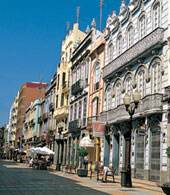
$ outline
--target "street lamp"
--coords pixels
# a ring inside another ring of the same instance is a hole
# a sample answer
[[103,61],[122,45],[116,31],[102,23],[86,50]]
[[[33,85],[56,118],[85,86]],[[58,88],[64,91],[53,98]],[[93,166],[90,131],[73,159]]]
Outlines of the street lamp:
[[141,98],[141,97],[140,93],[136,90],[134,94],[133,95],[134,104],[129,104],[131,103],[131,99],[129,95],[127,94],[125,94],[124,99],[124,105],[125,103],[126,111],[129,113],[130,117],[130,128],[128,132],[127,131],[127,135],[126,140],[128,141],[128,145],[127,149],[128,153],[128,163],[126,179],[124,186],[127,187],[132,187],[131,174],[131,164],[130,160],[131,154],[131,139],[132,123],[132,118],[135,112],[135,109],[137,109],[139,102]]

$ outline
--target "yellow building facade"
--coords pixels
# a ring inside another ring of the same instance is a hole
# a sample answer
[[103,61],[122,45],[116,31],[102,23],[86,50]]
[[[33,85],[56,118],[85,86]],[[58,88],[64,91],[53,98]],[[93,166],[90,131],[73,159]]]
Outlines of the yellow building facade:
[[[79,26],[76,22],[73,26],[73,30],[70,30],[68,34],[66,35],[65,40],[62,41],[61,56],[61,61],[57,68],[57,75],[56,96],[54,116],[56,120],[56,150],[56,160],[57,162],[59,158],[60,164],[62,160],[60,155],[62,150],[66,151],[67,139],[68,125],[69,105],[70,82],[70,76],[71,62],[70,60],[72,56],[72,54],[78,43],[82,41],[86,34],[83,32],[79,30]],[[64,155],[61,156],[65,156],[65,153]]]

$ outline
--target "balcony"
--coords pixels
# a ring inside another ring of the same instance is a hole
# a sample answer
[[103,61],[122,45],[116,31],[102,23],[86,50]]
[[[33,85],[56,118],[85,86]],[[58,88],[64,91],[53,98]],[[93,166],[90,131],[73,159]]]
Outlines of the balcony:
[[74,95],[83,90],[84,86],[85,86],[84,81],[80,79],[81,80],[79,80],[74,84],[71,86],[71,94]]
[[91,116],[93,117],[88,117],[87,120],[87,129],[91,129],[93,125],[94,122],[98,121],[99,117],[100,116]]
[[54,103],[50,103],[49,107],[49,111],[53,112],[54,110]]
[[163,43],[164,29],[160,28],[157,28],[149,34],[135,44],[107,65],[103,68],[103,77],[104,79],[108,78],[113,74],[119,69],[125,66],[130,64],[132,61],[136,60],[144,55],[145,55],[152,50],[156,48],[160,48]]
[[70,88],[69,87],[69,82],[67,81],[66,80],[63,84],[62,88],[63,92],[64,93],[68,92]]
[[70,131],[75,130],[76,130],[80,128],[81,128],[81,119],[78,119],[74,120],[70,122],[69,123],[69,131],[72,130]]
[[54,115],[55,119],[58,119],[63,118],[68,116],[69,112],[69,107],[67,106],[63,106],[61,107],[56,109],[56,112],[55,110]]
[[[161,94],[152,94],[146,96],[141,100],[135,113],[134,117],[142,116],[142,115],[158,113],[162,112],[162,105],[163,95]],[[114,123],[129,119],[129,116],[128,111],[127,113],[124,105],[119,105],[119,106],[113,109],[109,110],[105,112],[102,112],[100,116],[100,121],[105,122]]]

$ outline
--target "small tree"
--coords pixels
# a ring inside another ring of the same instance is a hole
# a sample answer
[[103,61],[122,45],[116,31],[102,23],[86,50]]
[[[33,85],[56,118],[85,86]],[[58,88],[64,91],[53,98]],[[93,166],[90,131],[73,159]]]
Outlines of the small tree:
[[88,155],[88,152],[86,148],[79,148],[78,151],[78,153],[80,161],[80,168],[82,168],[83,158],[83,157]]
[[88,155],[88,152],[86,148],[79,148],[78,153],[79,156],[83,157]]

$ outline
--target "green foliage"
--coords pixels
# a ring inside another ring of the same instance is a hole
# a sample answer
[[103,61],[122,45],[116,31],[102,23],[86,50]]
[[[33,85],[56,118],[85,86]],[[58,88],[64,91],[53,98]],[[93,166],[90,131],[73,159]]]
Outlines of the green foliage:
[[78,155],[82,157],[86,156],[88,153],[87,149],[85,148],[79,148],[78,151]]
[[169,159],[170,157],[170,147],[168,147],[167,150],[167,155]]

